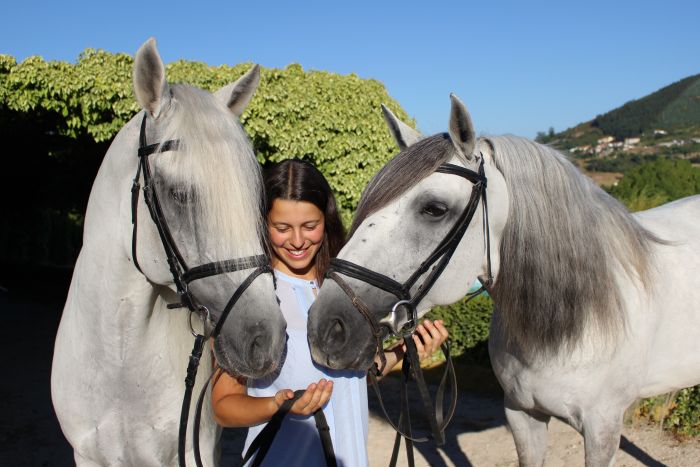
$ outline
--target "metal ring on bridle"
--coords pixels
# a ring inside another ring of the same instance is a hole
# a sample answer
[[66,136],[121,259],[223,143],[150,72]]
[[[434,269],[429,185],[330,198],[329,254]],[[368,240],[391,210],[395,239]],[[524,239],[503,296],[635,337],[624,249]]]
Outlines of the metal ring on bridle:
[[[396,334],[400,334],[404,337],[408,337],[415,331],[417,324],[417,311],[415,307],[410,300],[400,300],[394,304],[392,308],[391,315],[395,317],[396,309],[400,306],[407,306],[411,312],[411,316],[409,320],[403,325],[401,329],[397,330],[393,330]],[[410,323],[410,325],[407,329],[407,327]]]
[[[210,313],[208,308],[204,305],[200,305],[198,310],[202,320],[203,332],[206,332],[206,328],[207,324],[210,320]],[[188,319],[190,329],[191,333],[195,338],[199,334],[194,330],[192,322],[192,318],[193,312],[190,312]]]

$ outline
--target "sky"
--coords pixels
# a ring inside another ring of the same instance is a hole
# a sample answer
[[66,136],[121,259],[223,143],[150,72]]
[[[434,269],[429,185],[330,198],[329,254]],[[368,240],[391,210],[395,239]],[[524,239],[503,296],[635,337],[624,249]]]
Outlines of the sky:
[[454,91],[469,108],[477,134],[514,134],[534,139],[538,131],[564,130],[700,71],[700,0],[483,1],[344,1],[190,1],[122,0],[118,2],[17,0],[3,4],[4,21],[0,33],[0,53],[12,55],[19,61],[36,54],[47,60],[76,61],[81,51],[90,48],[133,54],[146,39],[155,36],[161,56],[166,63],[182,59],[216,65],[255,62],[265,67],[281,68],[297,62],[306,70],[322,70],[380,80],[426,135],[446,130],[449,118],[449,94]]

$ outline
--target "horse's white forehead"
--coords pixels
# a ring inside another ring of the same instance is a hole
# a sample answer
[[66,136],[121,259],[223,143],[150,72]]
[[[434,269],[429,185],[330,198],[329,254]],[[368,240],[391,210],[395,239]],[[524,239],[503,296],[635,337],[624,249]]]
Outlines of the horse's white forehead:
[[[411,222],[406,216],[410,214],[409,210],[416,208],[415,201],[419,198],[425,197],[445,202],[452,209],[463,209],[467,205],[473,186],[471,182],[460,176],[436,172],[427,177],[408,190],[391,203],[368,216],[357,229],[356,234],[361,234],[368,229],[374,229],[371,234],[375,235],[386,229],[387,234],[394,229],[396,224],[406,221]],[[465,166],[455,158],[449,162],[456,165]]]

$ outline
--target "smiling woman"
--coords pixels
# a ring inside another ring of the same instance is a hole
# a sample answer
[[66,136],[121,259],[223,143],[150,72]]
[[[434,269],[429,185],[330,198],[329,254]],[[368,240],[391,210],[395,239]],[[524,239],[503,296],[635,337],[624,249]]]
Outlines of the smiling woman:
[[286,273],[309,279],[316,279],[316,266],[314,260],[316,254],[321,247],[325,232],[323,212],[312,203],[305,201],[298,201],[278,198],[273,201],[272,206],[268,214],[268,227],[270,241],[274,255],[272,262],[274,268]]
[[275,268],[290,275],[308,279],[317,279],[321,282],[332,257],[336,255],[343,245],[345,236],[334,196],[324,176],[311,164],[298,160],[287,160],[273,166],[265,172],[266,207],[270,247],[273,254],[272,263]]
[[[316,297],[316,293],[330,263],[343,245],[344,233],[333,194],[325,178],[313,165],[299,160],[287,160],[268,168],[264,177],[265,183],[268,243],[275,274],[280,307],[287,324],[287,336],[285,354],[278,373],[255,379],[236,378],[221,373],[212,391],[212,404],[217,421],[224,426],[251,426],[246,443],[246,451],[283,403],[293,397],[293,389],[306,388],[298,400],[291,406],[290,415],[285,418],[266,455],[258,451],[265,458],[262,465],[315,466],[327,465],[320,438],[316,428],[313,413],[321,409],[329,425],[329,434],[338,466],[367,466],[367,451],[368,409],[365,371],[333,370],[316,365],[312,361],[308,344],[307,331],[308,310]],[[417,346],[428,355],[445,340],[447,332],[441,322],[425,322],[418,330],[421,337],[416,337]],[[403,351],[401,343],[384,354],[389,368],[395,365]]]

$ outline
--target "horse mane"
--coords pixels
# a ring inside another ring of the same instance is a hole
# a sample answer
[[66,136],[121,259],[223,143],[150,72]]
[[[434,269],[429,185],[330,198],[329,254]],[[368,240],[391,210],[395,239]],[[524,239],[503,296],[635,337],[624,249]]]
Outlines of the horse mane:
[[650,252],[652,243],[663,242],[641,226],[620,203],[584,176],[562,154],[551,148],[516,136],[487,137],[494,149],[494,159],[508,186],[510,202],[508,218],[500,243],[500,269],[492,293],[502,316],[501,325],[512,343],[527,352],[543,355],[550,355],[563,349],[570,349],[582,339],[585,330],[592,326],[604,337],[615,337],[625,326],[621,294],[615,272],[621,267],[629,278],[648,288],[651,273]]
[[[583,175],[565,156],[554,149],[523,138],[508,135],[480,138],[480,142],[492,145],[495,165],[507,181],[510,202],[508,218],[500,243],[500,265],[497,279],[491,292],[503,317],[500,324],[511,342],[528,352],[547,356],[565,348],[572,349],[592,326],[603,337],[614,338],[625,326],[622,302],[616,271],[621,267],[630,279],[648,289],[651,272],[650,252],[652,243],[664,243],[638,223],[625,207]],[[386,206],[420,181],[435,172],[438,166],[458,155],[446,132],[421,140],[395,156],[372,179],[363,192],[351,227],[350,236],[368,216]]]
[[421,140],[402,151],[391,159],[370,181],[363,191],[349,232],[348,239],[352,236],[357,227],[371,214],[383,208],[419,182],[433,173],[442,164],[448,161],[453,157],[458,155],[447,133],[440,133]]
[[[164,154],[172,155],[167,165],[155,165],[168,173],[168,179],[175,182],[177,188],[193,194],[179,221],[190,222],[198,242],[206,242],[205,251],[212,255],[211,261],[245,256],[261,247],[264,229],[261,205],[262,197],[262,174],[251,145],[241,125],[226,106],[210,93],[188,85],[174,84],[170,87],[172,92],[170,118],[165,127],[161,141],[180,139],[179,151]],[[255,220],[255,228],[251,229],[251,215]]]

